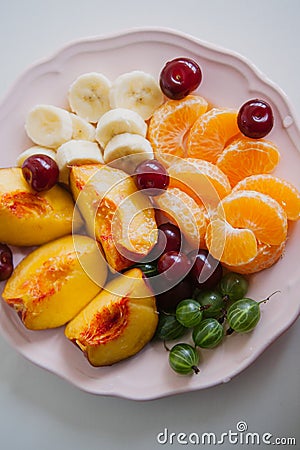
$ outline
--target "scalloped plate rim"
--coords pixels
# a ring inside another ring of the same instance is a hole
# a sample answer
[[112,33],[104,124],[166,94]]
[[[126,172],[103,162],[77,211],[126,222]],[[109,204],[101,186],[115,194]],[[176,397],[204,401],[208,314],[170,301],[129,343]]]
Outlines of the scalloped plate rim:
[[[281,101],[289,112],[293,120],[292,125],[288,127],[288,133],[293,142],[295,139],[290,136],[289,131],[292,130],[296,138],[300,138],[300,132],[297,121],[297,118],[288,98],[282,89],[273,82],[250,61],[239,53],[199,39],[186,33],[169,28],[161,27],[137,27],[105,35],[92,36],[71,41],[63,46],[49,57],[41,59],[27,68],[13,83],[1,101],[0,108],[0,113],[7,104],[9,105],[10,99],[15,89],[23,83],[26,78],[32,76],[36,71],[55,63],[66,56],[70,52],[76,53],[81,47],[94,43],[100,46],[104,43],[114,43],[115,47],[119,47],[119,43],[126,38],[131,38],[136,35],[140,35],[156,37],[156,41],[165,42],[166,37],[175,45],[180,45],[184,41],[213,53],[218,53],[226,58],[230,58],[238,64],[242,63],[244,69],[249,71],[261,83],[270,87],[277,97],[276,102]],[[205,389],[227,381],[239,374],[257,359],[264,351],[269,346],[295,322],[300,314],[300,303],[289,322],[282,327],[252,355],[252,357],[247,359],[234,370],[226,379],[221,377],[218,381],[207,382],[202,386],[195,385],[187,387],[158,389],[154,392],[141,395],[137,393],[129,392],[125,392],[124,387],[121,390],[116,387],[110,391],[105,391],[98,388],[94,388],[78,379],[70,378],[60,372],[58,368],[36,361],[28,348],[18,348],[15,341],[6,329],[5,331],[0,323],[0,329],[2,334],[6,339],[20,354],[33,363],[61,377],[80,389],[90,393],[127,398],[134,400],[148,400],[196,390]],[[7,306],[5,305],[0,305],[0,310]],[[174,39],[179,41],[174,43]]]

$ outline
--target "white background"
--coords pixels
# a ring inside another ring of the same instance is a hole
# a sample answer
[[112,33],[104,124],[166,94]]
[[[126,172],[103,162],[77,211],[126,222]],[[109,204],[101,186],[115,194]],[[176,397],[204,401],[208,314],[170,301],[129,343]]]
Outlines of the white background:
[[[95,396],[82,392],[55,376],[31,364],[7,346],[0,336],[0,445],[2,450],[44,450],[153,449],[161,447],[156,441],[156,435],[166,427],[171,432],[213,432],[220,434],[231,429],[236,432],[236,424],[240,419],[247,422],[249,431],[268,432],[276,436],[297,437],[297,448],[300,448],[299,420],[300,416],[299,361],[300,324],[299,320],[246,370],[230,382],[207,390],[145,402],[137,402],[115,398]],[[300,90],[299,86],[300,60],[299,52],[300,32],[300,2],[295,0],[152,0],[148,2],[135,0],[53,0],[46,2],[39,0],[2,0],[0,14],[0,96],[2,97],[22,71],[41,58],[50,56],[63,45],[75,39],[118,31],[132,27],[150,25],[171,27],[241,53],[252,61],[285,91],[300,118]],[[236,445],[223,444],[222,449],[240,448]],[[185,446],[175,443],[162,447],[181,448]]]

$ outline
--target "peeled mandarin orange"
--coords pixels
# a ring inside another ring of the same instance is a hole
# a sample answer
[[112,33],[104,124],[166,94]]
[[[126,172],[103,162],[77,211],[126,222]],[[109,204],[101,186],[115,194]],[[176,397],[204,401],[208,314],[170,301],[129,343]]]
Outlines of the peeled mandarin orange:
[[188,243],[194,248],[203,248],[205,241],[204,237],[206,232],[207,222],[204,211],[187,193],[177,188],[169,187],[163,194],[154,198],[156,208],[160,209],[162,213],[177,225],[180,229]]
[[253,232],[249,229],[241,229],[232,227],[227,221],[217,218],[208,223],[205,239],[207,247],[212,256],[225,264],[234,266],[248,263],[250,261],[257,255],[257,241]]
[[187,142],[187,153],[189,157],[200,158],[215,163],[229,140],[239,133],[237,122],[237,111],[230,109],[221,109],[213,108],[198,118],[190,130]]
[[203,204],[208,211],[212,207],[216,207],[220,200],[231,192],[231,187],[228,179],[224,173],[215,165],[207,161],[195,158],[177,158],[175,162],[169,167],[168,171],[170,178],[170,186],[177,187],[186,192],[199,204]]
[[268,195],[277,201],[285,211],[289,220],[298,220],[300,217],[300,193],[295,186],[285,180],[269,174],[260,174],[258,175],[253,175],[245,178],[235,185],[234,191],[241,190],[254,190]]
[[224,262],[224,266],[231,271],[243,274],[250,274],[255,273],[268,268],[275,264],[279,260],[283,253],[285,248],[285,241],[281,245],[269,245],[261,243],[258,243],[257,248],[257,255],[251,260],[247,263],[238,265],[229,265]]
[[256,174],[269,173],[273,171],[279,162],[280,155],[276,145],[269,141],[263,140],[256,140],[243,137],[233,141],[232,143],[227,146],[217,159],[217,165],[227,176],[232,186],[236,184],[245,177]]
[[285,212],[278,202],[271,197],[256,191],[246,190],[242,190],[233,192],[223,199],[218,206],[217,211],[220,217],[224,217],[230,224],[233,228],[244,228],[252,230],[258,240],[266,244],[273,245],[279,245],[286,240],[287,234],[287,217]]
[[200,96],[193,95],[189,95],[181,100],[171,100],[167,101],[155,111],[150,120],[148,131],[148,138],[153,148],[155,157],[162,162],[168,165],[172,160],[172,156],[182,157],[186,156],[186,136],[191,127],[201,114],[206,112],[208,105],[207,101]]

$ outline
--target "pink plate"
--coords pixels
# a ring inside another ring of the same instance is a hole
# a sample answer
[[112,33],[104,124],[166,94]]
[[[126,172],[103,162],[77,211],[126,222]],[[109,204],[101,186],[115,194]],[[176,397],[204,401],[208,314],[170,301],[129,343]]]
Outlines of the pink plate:
[[[276,143],[281,151],[281,161],[275,173],[291,182],[300,190],[300,133],[294,113],[284,93],[253,66],[249,61],[237,54],[200,41],[196,38],[171,30],[158,28],[136,29],[106,37],[96,37],[78,41],[66,46],[52,57],[33,66],[18,79],[0,106],[1,162],[2,167],[13,166],[19,153],[31,145],[24,131],[24,120],[29,109],[38,102],[67,107],[67,88],[77,76],[85,72],[100,71],[112,80],[122,73],[138,69],[151,73],[157,78],[162,67],[166,61],[179,56],[191,57],[198,61],[203,71],[203,82],[197,91],[211,103],[223,107],[239,108],[247,99],[258,97],[263,98],[271,104],[275,118],[275,126],[268,138]],[[282,333],[288,329],[298,317],[300,309],[299,291],[300,287],[299,246],[300,227],[299,222],[292,227],[284,256],[277,264],[251,278],[249,296],[258,300],[277,290],[282,291],[261,307],[262,318],[254,332],[244,335],[231,335],[218,349],[202,351],[201,374],[189,377],[181,376],[172,372],[168,365],[167,355],[161,343],[150,343],[144,350],[134,357],[110,367],[98,368],[91,367],[80,351],[64,337],[64,328],[46,331],[30,331],[24,328],[14,311],[1,300],[0,307],[0,325],[1,333],[11,346],[34,363],[49,370],[88,392],[140,400],[153,399],[177,393],[203,389],[229,380],[247,367]],[[14,263],[19,261],[28,250],[14,248]]]

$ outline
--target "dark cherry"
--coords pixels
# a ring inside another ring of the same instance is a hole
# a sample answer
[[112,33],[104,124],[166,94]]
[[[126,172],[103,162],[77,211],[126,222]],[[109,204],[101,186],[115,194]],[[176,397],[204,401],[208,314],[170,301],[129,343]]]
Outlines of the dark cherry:
[[184,253],[175,251],[170,251],[163,254],[159,259],[157,265],[157,269],[160,274],[167,280],[171,282],[176,282],[181,280],[187,275],[191,268],[191,263],[188,257]]
[[190,273],[190,277],[195,286],[201,289],[209,289],[216,286],[220,281],[222,277],[223,273],[222,265],[206,250],[202,249],[197,252],[193,251],[188,255],[192,263],[192,268]]
[[137,166],[134,173],[134,178],[136,185],[140,190],[144,190],[144,193],[150,196],[156,196],[161,194],[168,187],[169,183],[169,176],[164,166],[158,161],[154,159],[144,161]]
[[174,251],[180,251],[181,245],[181,233],[179,228],[175,225],[169,222],[168,223],[164,223],[158,226],[159,236],[157,246],[165,252]]
[[55,160],[50,157],[46,155],[40,154],[36,154],[27,158],[24,162],[22,166],[22,172],[25,179],[28,183],[34,190],[38,192],[51,189],[58,181],[59,173],[59,169],[57,164]]
[[12,253],[10,249],[6,244],[0,243],[0,281],[3,281],[8,279],[11,275],[13,271],[13,260]]
[[178,100],[183,98],[198,88],[202,80],[202,73],[198,64],[192,59],[183,57],[179,57],[167,62],[160,73],[160,86],[162,91],[168,98]]
[[187,299],[192,297],[193,293],[193,285],[189,279],[185,278],[177,284],[170,289],[164,292],[160,293],[156,296],[157,307],[160,311],[164,311],[169,312],[174,311],[181,300]]
[[268,103],[263,100],[257,99],[252,99],[243,104],[238,112],[238,116],[237,120],[240,131],[246,136],[250,138],[257,139],[265,137],[273,128],[274,120],[273,113],[271,107]]

